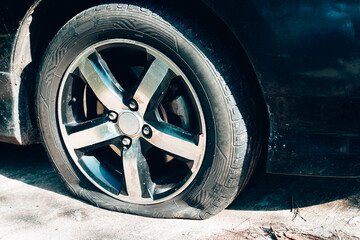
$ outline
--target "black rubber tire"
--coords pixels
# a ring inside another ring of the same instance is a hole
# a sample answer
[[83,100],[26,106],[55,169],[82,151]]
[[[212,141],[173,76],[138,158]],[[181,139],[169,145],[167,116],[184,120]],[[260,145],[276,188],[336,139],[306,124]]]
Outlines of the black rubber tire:
[[[227,56],[221,53],[221,45],[216,45],[217,39],[211,37],[204,31],[189,31],[189,26],[184,17],[172,10],[163,11],[163,7],[122,3],[98,5],[79,14],[62,27],[50,44],[43,58],[39,71],[39,76],[37,84],[37,114],[39,127],[44,145],[56,169],[69,190],[77,196],[99,207],[122,212],[154,217],[204,219],[216,214],[225,208],[230,204],[247,181],[254,167],[257,157],[249,151],[253,143],[248,142],[251,138],[243,117],[251,120],[251,97],[246,88],[232,89],[228,87],[232,81],[240,81],[244,78],[236,69],[229,66]],[[122,38],[131,39],[145,43],[162,52],[175,62],[185,73],[196,91],[204,110],[208,133],[206,155],[199,173],[187,189],[171,200],[152,205],[143,205],[126,203],[107,195],[95,187],[83,176],[70,157],[62,140],[57,121],[57,100],[59,87],[66,69],[79,53],[92,44],[110,38]],[[244,103],[238,106],[233,95]],[[214,53],[214,49],[219,49],[220,54]],[[210,49],[208,42],[213,44]]]

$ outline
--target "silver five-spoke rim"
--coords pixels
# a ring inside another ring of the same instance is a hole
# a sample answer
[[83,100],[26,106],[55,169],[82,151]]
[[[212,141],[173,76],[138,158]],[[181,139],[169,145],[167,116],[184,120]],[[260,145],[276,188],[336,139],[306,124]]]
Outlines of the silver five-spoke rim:
[[195,178],[202,164],[205,152],[206,136],[204,115],[198,98],[191,84],[179,67],[162,53],[147,45],[136,41],[124,39],[113,39],[97,43],[83,51],[70,65],[61,82],[58,98],[58,123],[63,141],[73,161],[87,179],[103,192],[122,201],[141,204],[153,204],[173,198],[185,190]]

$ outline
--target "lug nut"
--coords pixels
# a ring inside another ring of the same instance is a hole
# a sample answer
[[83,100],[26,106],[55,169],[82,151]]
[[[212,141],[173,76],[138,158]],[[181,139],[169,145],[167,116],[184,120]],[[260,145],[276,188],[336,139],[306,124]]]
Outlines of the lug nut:
[[152,133],[152,131],[150,127],[148,126],[144,126],[142,131],[144,136],[149,137],[151,137]]
[[129,108],[134,111],[136,111],[138,109],[138,105],[136,101],[133,99],[129,102]]
[[125,137],[122,139],[122,143],[125,147],[129,147],[131,144],[131,139],[127,137]]
[[110,112],[108,116],[111,121],[116,121],[118,116],[117,113],[113,112]]

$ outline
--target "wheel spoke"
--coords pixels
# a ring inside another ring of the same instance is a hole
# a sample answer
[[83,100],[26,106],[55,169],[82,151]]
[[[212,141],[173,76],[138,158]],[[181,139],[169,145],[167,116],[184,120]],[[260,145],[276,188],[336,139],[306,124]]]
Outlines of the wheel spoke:
[[139,139],[133,139],[132,145],[128,149],[124,148],[123,153],[123,166],[126,186],[129,198],[132,200],[137,200],[148,197],[152,197],[154,190],[155,184],[151,181],[149,168],[146,160],[142,153]]
[[99,144],[105,144],[109,141],[120,136],[120,133],[114,123],[107,121],[102,118],[97,119],[81,123],[71,124],[67,124],[66,128],[70,134],[65,138],[68,144],[75,149],[79,149]]
[[175,75],[169,68],[168,64],[162,60],[158,59],[153,60],[145,71],[145,73],[140,83],[135,92],[133,97],[136,102],[137,100],[138,106],[138,111],[142,117],[148,109],[152,107],[156,107],[161,100],[167,89],[171,80]]
[[122,96],[122,92],[124,91],[118,83],[115,78],[110,71],[105,61],[103,60],[98,52],[94,50],[86,59],[85,56],[79,64],[79,69],[81,73],[84,77],[86,82],[90,87],[96,96],[103,105],[110,110],[117,112],[124,107]]
[[196,136],[176,127],[166,123],[155,123],[151,125],[149,124],[152,130],[152,136],[149,138],[145,138],[149,143],[158,148],[163,150],[171,155],[179,157],[189,161],[194,161],[194,165],[197,165],[201,160],[202,155],[204,151],[204,141],[201,139],[205,137],[202,133]]

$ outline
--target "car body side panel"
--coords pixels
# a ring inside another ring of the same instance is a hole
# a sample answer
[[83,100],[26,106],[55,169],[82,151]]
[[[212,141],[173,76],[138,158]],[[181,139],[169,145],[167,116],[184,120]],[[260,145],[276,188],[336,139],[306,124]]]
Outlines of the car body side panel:
[[0,11],[0,50],[1,48],[0,55],[0,72],[6,72],[11,73],[11,62],[12,52],[16,37],[17,32],[20,26],[20,24],[30,7],[35,1],[33,0],[2,0],[0,6],[1,6]]
[[15,1],[9,0],[3,0],[0,5],[0,85],[0,141],[10,143],[26,145],[37,141],[36,133],[29,119],[29,105],[27,99],[27,93],[22,80],[27,78],[26,72],[23,71],[31,61],[29,57],[29,33],[26,27],[30,25],[31,18],[27,19],[31,12],[31,7],[34,3],[34,0]]
[[276,173],[329,176],[360,176],[360,160],[358,156],[360,152],[360,76],[360,3],[356,1],[333,1],[323,0],[319,1],[301,0],[285,1],[277,0],[228,1],[212,0],[204,0],[227,23],[243,46],[257,74],[268,109],[270,120],[270,135],[267,171]]
[[13,143],[16,142],[15,135],[15,130],[12,113],[13,107],[13,95],[11,83],[10,65],[11,61],[11,54],[13,41],[12,41],[15,36],[16,32],[16,24],[8,14],[9,8],[4,5],[4,8],[0,8],[0,20],[2,24],[0,26],[0,92],[0,141],[9,142]]
[[0,25],[0,50],[1,48],[0,55],[0,71],[3,72],[9,72],[10,70],[11,48],[12,50],[12,37],[9,31],[7,31],[6,25]]
[[0,141],[3,142],[13,143],[17,144],[16,133],[16,129],[13,117],[13,109],[14,105],[13,98],[13,93],[11,83],[11,75],[8,73],[0,72]]

